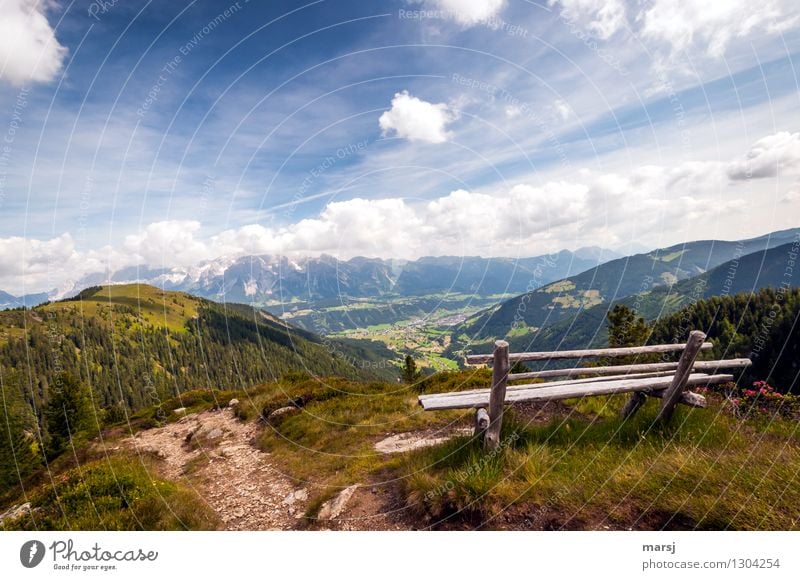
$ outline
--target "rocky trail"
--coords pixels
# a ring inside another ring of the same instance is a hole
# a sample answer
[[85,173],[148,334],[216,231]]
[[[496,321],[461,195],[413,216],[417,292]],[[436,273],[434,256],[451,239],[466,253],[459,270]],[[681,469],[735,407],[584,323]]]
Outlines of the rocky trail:
[[[276,466],[268,454],[258,449],[254,444],[259,427],[257,423],[239,421],[231,408],[187,415],[168,425],[139,432],[121,441],[120,447],[157,458],[162,476],[191,486],[215,512],[226,530],[289,530],[303,527],[303,519],[313,487],[294,480]],[[344,488],[321,506],[315,528],[342,530],[400,530],[413,528],[405,509],[386,485],[365,483]],[[462,432],[455,432],[444,435],[440,433],[394,434],[374,444],[378,453],[397,453],[439,443]]]
[[257,429],[256,424],[237,421],[231,408],[188,415],[174,423],[141,432],[123,441],[123,445],[140,453],[150,454],[160,459],[163,477],[186,483],[194,489],[218,515],[226,530],[283,530],[296,528],[305,508],[308,492],[305,488],[296,486],[295,482],[271,463],[267,454],[257,449],[253,444]]

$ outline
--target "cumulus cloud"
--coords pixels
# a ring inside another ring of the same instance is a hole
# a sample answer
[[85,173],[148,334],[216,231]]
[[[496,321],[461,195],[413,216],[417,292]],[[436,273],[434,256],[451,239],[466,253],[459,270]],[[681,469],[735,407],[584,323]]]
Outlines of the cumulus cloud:
[[411,141],[423,141],[433,143],[441,143],[447,141],[450,136],[446,126],[456,119],[456,114],[444,103],[433,104],[422,100],[409,94],[407,90],[394,95],[391,104],[391,110],[383,112],[379,119],[379,125],[384,136],[393,134]]
[[[432,255],[533,256],[579,245],[598,244],[614,247],[633,239],[646,243],[664,243],[663,232],[671,244],[717,221],[743,215],[752,202],[742,188],[730,188],[744,173],[760,177],[775,176],[779,168],[800,168],[800,134],[783,132],[759,139],[740,160],[683,162],[674,166],[646,165],[624,172],[575,171],[569,179],[538,184],[520,183],[489,191],[459,189],[426,201],[397,197],[380,199],[357,198],[329,203],[319,215],[271,228],[257,223],[229,229],[210,236],[201,236],[200,222],[174,220],[153,223],[126,237],[118,248],[108,247],[89,252],[78,252],[69,233],[49,240],[0,237],[0,288],[12,293],[24,286],[28,292],[47,290],[88,273],[111,271],[130,265],[165,266],[185,271],[204,261],[250,255],[279,254],[291,256],[331,254],[343,259],[359,256],[410,259]],[[800,197],[797,179],[780,201],[795,204]]]
[[52,289],[70,279],[72,272],[81,267],[79,254],[75,251],[74,241],[69,233],[51,239],[41,240],[19,237],[0,238],[0,288],[13,290],[20,294],[24,292],[29,293]]
[[754,144],[744,157],[729,164],[727,172],[731,180],[742,180],[775,177],[780,173],[800,167],[800,133],[791,133],[783,131],[763,138]]
[[280,254],[316,254],[325,253],[343,256],[370,255],[400,256],[410,252],[416,252],[422,240],[412,237],[420,232],[422,225],[414,211],[404,200],[396,198],[373,200],[355,198],[351,200],[329,203],[318,217],[305,219],[281,228],[268,228],[258,225],[250,225],[226,231],[212,238],[208,251],[215,255]]
[[150,224],[141,233],[129,235],[125,238],[124,249],[148,265],[157,266],[174,267],[194,263],[206,258],[208,248],[204,243],[195,239],[195,234],[202,225],[196,221],[169,220]]
[[505,6],[505,0],[423,0],[424,4],[427,9],[436,10],[442,12],[463,26],[468,27],[478,24],[491,22],[495,19]]
[[60,70],[67,51],[57,40],[53,29],[50,25],[45,14],[47,3],[41,0],[0,0],[0,71],[0,77],[15,86],[20,86],[30,82],[48,82],[54,79]]

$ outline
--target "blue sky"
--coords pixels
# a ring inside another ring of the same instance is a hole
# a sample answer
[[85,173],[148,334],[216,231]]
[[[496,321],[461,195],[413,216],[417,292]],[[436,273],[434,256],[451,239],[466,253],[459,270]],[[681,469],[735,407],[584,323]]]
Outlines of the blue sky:
[[471,0],[264,2],[50,2],[1,0],[0,15],[0,128],[6,149],[0,151],[0,288],[17,293],[66,285],[84,273],[142,263],[184,269],[205,260],[255,253],[363,255],[412,258],[423,255],[527,256],[590,244],[622,250],[666,245],[693,238],[737,238],[800,225],[800,145],[798,105],[799,8],[792,2],[685,2]]

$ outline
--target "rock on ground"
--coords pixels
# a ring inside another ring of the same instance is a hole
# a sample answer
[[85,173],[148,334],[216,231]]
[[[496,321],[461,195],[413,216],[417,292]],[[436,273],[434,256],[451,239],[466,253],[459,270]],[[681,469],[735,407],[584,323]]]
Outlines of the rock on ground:
[[13,506],[9,509],[1,514],[0,515],[0,523],[6,520],[13,520],[26,514],[31,512],[31,504],[28,502],[19,505]]
[[434,434],[430,433],[403,433],[390,436],[376,443],[374,447],[378,452],[384,454],[399,453],[430,446],[437,445],[457,436],[469,435],[472,434],[472,429],[460,429],[444,434],[438,433]]
[[339,516],[346,506],[348,502],[358,488],[358,484],[347,487],[333,498],[324,503],[320,509],[318,515],[318,520],[332,520]]

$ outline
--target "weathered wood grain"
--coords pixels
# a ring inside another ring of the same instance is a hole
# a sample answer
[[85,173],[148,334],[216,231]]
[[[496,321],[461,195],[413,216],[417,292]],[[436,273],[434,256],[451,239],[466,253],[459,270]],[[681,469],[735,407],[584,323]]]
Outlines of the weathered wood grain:
[[678,362],[678,367],[675,372],[673,379],[662,398],[662,403],[656,420],[667,422],[672,416],[674,409],[687,385],[688,380],[695,362],[706,336],[702,331],[695,330],[690,332],[685,348]]
[[[654,363],[593,367],[580,367],[529,372],[523,373],[513,373],[508,376],[509,381],[539,378],[551,378],[555,377],[619,375],[630,373],[667,371],[676,370],[678,366],[678,362],[669,362],[665,363]],[[708,371],[715,372],[722,369],[729,369],[744,368],[752,365],[751,359],[743,358],[735,359],[711,361],[695,361],[693,369],[697,371]]]
[[[601,382],[618,380],[623,379],[630,379],[672,376],[672,372],[657,372],[655,373],[640,373],[628,375],[619,375],[600,377],[577,379],[572,379],[560,381],[533,383],[519,385],[507,386],[507,392],[522,389],[545,388],[549,387],[590,383],[596,384]],[[482,392],[486,392],[487,388],[481,388],[447,393],[429,394],[424,394],[417,397],[420,401],[425,399],[436,398],[443,396],[464,396]]]
[[[647,392],[667,389],[673,383],[673,377],[663,377],[631,379],[629,378],[609,381],[551,386],[543,388],[539,385],[523,386],[508,389],[504,402],[509,405],[518,402],[542,400],[561,400],[588,396],[607,395],[640,391]],[[490,390],[486,389],[481,392],[461,396],[456,393],[437,396],[430,396],[419,401],[426,411],[435,410],[476,408],[485,407],[489,404]],[[718,375],[692,374],[686,380],[686,385],[701,385],[733,381],[733,375]]]
[[499,340],[495,342],[492,386],[489,393],[488,410],[490,421],[485,433],[485,447],[489,450],[494,450],[499,446],[506,393],[507,379],[509,372],[509,344],[505,341]]
[[[596,357],[615,357],[682,351],[687,346],[683,344],[665,344],[636,347],[573,350],[546,352],[530,352],[514,353],[509,355],[509,362],[524,361],[531,361]],[[493,354],[478,354],[466,356],[466,364],[487,364],[493,362]],[[714,346],[711,342],[702,343],[701,350],[708,350]]]

